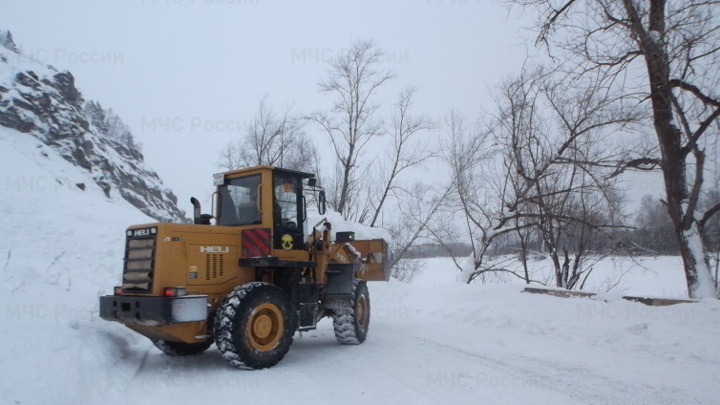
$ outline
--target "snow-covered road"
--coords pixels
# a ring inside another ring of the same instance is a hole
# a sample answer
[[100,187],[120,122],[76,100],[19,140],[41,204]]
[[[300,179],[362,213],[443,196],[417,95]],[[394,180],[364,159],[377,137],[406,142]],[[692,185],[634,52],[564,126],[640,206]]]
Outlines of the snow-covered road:
[[[674,308],[633,307],[641,304],[619,301],[607,302],[584,299],[564,299],[521,293],[518,287],[499,286],[474,288],[455,283],[450,277],[434,277],[434,281],[419,280],[415,286],[398,283],[370,285],[374,308],[370,338],[360,346],[341,346],[336,343],[329,319],[320,323],[318,330],[297,335],[289,353],[279,365],[269,370],[249,371],[230,369],[214,347],[201,356],[181,358],[167,357],[142,339],[131,346],[134,353],[122,361],[125,374],[116,375],[112,384],[104,384],[109,403],[125,404],[148,403],[158,400],[185,403],[199,401],[222,402],[238,397],[261,403],[363,404],[367,403],[458,404],[485,403],[514,404],[714,404],[720,397],[720,354],[712,343],[718,324],[702,326],[705,315],[719,315],[720,305],[703,303]],[[126,351],[111,340],[96,350],[118,352]],[[696,338],[684,339],[687,329],[696,329]],[[704,342],[709,346],[688,347]],[[112,367],[103,371],[110,376]]]

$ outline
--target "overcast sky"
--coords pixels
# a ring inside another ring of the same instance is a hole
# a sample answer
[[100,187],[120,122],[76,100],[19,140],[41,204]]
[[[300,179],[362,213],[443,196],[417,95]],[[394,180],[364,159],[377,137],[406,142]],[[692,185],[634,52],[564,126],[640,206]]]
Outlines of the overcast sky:
[[[279,110],[292,105],[295,112],[306,113],[327,108],[331,100],[319,92],[317,84],[326,74],[327,62],[357,39],[371,39],[386,52],[385,65],[398,76],[386,88],[379,101],[390,106],[401,89],[409,85],[419,86],[415,108],[438,120],[454,109],[474,119],[489,100],[489,89],[505,75],[519,69],[526,53],[523,39],[531,34],[521,28],[531,23],[490,0],[337,1],[203,0],[137,0],[111,1],[3,0],[1,28],[9,29],[24,53],[61,70],[70,69],[86,99],[94,99],[116,112],[130,126],[138,142],[142,143],[147,162],[182,199],[208,192],[212,173],[217,172],[218,151],[252,118],[263,96]],[[305,128],[320,144],[327,141],[317,129]]]
[[[491,91],[504,76],[519,71],[526,57],[531,17],[509,12],[493,0],[339,1],[201,0],[65,0],[3,0],[1,28],[10,30],[22,52],[61,70],[70,69],[86,99],[93,99],[114,110],[131,128],[137,141],[142,143],[146,161],[181,198],[181,207],[189,211],[187,200],[192,194],[207,202],[220,151],[230,140],[237,139],[244,124],[252,118],[262,97],[279,110],[291,105],[300,114],[328,108],[331,99],[319,92],[317,84],[326,74],[328,61],[357,39],[371,39],[386,52],[385,65],[397,74],[377,100],[390,107],[401,88],[412,84],[419,88],[414,109],[439,121],[453,109],[475,121],[483,109],[491,109]],[[309,125],[305,130],[320,144],[328,141],[317,129]]]

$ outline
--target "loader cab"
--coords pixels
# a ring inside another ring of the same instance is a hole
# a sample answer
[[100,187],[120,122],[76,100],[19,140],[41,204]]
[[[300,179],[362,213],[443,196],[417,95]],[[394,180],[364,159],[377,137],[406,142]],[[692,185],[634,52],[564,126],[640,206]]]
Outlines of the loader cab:
[[324,214],[324,191],[315,185],[315,178],[312,174],[267,166],[257,167],[219,174],[214,177],[217,188],[216,199],[216,224],[222,226],[239,226],[251,228],[271,228],[273,236],[273,249],[291,250],[304,249],[304,237],[308,234],[306,194],[314,193],[317,197],[319,211]]

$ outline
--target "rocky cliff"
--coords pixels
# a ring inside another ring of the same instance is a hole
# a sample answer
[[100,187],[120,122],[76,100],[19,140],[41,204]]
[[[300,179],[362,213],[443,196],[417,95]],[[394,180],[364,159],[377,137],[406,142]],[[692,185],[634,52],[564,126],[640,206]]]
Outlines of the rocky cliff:
[[0,30],[0,125],[11,128],[28,135],[49,146],[66,160],[90,172],[94,180],[103,190],[108,198],[122,197],[145,214],[159,221],[186,222],[186,213],[177,207],[177,197],[165,187],[157,174],[145,165],[144,158],[129,129],[118,116],[95,101],[86,101],[76,86],[74,77],[70,72],[57,70],[51,66],[46,66],[22,55],[9,32]]

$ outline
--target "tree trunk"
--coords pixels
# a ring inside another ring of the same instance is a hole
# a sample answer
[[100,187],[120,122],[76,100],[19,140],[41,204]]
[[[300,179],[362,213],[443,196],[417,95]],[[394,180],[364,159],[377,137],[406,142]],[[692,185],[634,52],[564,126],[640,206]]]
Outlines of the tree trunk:
[[351,142],[349,146],[349,151],[345,160],[343,160],[343,179],[341,191],[340,200],[338,205],[337,210],[340,214],[346,215],[345,209],[348,202],[350,189],[350,177],[352,169],[354,164],[353,155],[355,151],[355,145]]
[[690,298],[702,299],[717,298],[716,289],[710,271],[709,265],[706,260],[702,239],[697,222],[693,222],[689,230],[684,230],[676,234],[678,238],[680,250],[683,261],[688,288],[688,294]]
[[[670,64],[664,42],[666,0],[650,0],[650,10],[647,30],[643,27],[636,6],[632,0],[624,0],[624,4],[645,59],[648,75],[654,127],[661,150],[662,158],[661,163],[667,199],[667,209],[672,222],[684,264],[689,298],[717,298],[712,286],[711,277],[704,255],[704,250],[695,216],[696,201],[689,201],[691,197],[688,190],[686,153],[683,149],[683,138],[680,129],[674,124],[673,97],[669,76]],[[702,171],[698,171],[699,175],[694,182],[702,182]]]

